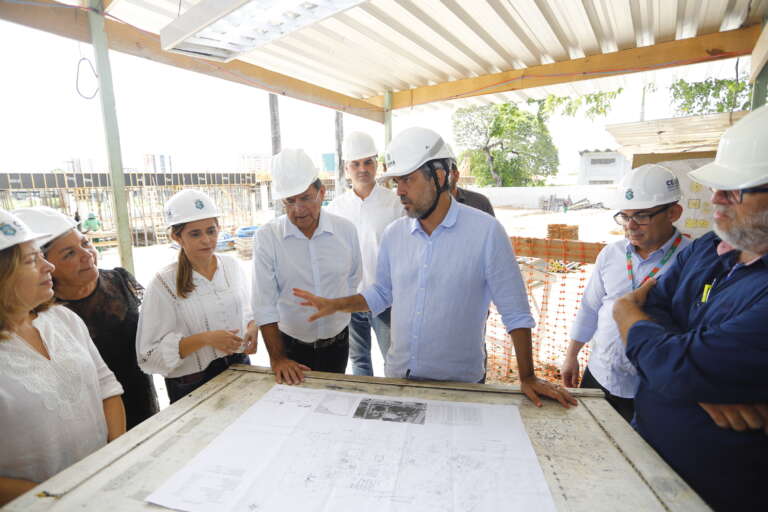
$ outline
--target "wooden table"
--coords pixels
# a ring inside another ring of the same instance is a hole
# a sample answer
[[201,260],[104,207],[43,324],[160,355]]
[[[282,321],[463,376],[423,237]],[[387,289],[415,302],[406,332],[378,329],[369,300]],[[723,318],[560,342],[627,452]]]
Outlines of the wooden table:
[[[426,382],[351,376],[309,371],[305,386],[313,388],[416,398],[517,405],[549,486],[558,510],[595,512],[625,510],[650,511],[689,511],[710,510],[706,505],[610,406],[597,390],[574,390],[580,406],[567,410],[551,400],[538,409],[522,395],[516,386]],[[231,368],[192,394],[167,408],[102,449],[45,482],[6,506],[8,511],[105,511],[162,510],[145,502],[146,497],[189,461],[226,427],[274,385],[274,377],[267,368],[237,365]]]

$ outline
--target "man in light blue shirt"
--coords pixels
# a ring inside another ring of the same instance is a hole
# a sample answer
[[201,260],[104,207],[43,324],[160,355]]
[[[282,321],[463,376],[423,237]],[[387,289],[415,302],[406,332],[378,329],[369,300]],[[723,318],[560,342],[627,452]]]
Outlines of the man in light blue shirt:
[[294,290],[294,294],[305,300],[301,304],[317,308],[310,321],[341,311],[370,311],[377,313],[392,305],[391,347],[386,362],[387,377],[482,382],[485,376],[483,331],[489,302],[493,300],[514,343],[522,390],[535,404],[540,405],[539,394],[554,398],[567,407],[577,402],[564,389],[535,377],[532,361],[530,328],[535,324],[529,310],[526,292],[510,243],[503,228],[497,220],[483,212],[458,203],[450,196],[447,173],[452,165],[452,156],[441,137],[434,131],[422,128],[410,128],[394,138],[387,153],[387,170],[381,178],[394,178],[399,196],[408,217],[399,219],[388,226],[382,238],[375,283],[360,294],[336,299],[319,297],[303,290]]
[[563,384],[568,387],[576,387],[579,383],[578,353],[585,344],[590,341],[591,351],[588,365],[581,382],[581,388],[602,388],[608,401],[627,421],[631,421],[634,411],[633,401],[639,382],[638,372],[627,358],[612,311],[615,301],[637,287],[648,278],[657,277],[670,266],[681,249],[691,242],[673,226],[682,214],[680,186],[674,174],[660,165],[648,164],[631,171],[623,180],[618,189],[615,205],[620,211],[613,218],[624,228],[626,239],[607,245],[598,256],[593,272],[586,286],[579,310],[571,330],[571,340],[562,368]]

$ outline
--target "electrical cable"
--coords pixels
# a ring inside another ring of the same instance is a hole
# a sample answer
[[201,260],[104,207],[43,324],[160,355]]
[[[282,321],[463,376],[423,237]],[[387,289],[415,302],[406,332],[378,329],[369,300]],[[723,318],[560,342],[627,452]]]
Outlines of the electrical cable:
[[81,57],[78,62],[77,66],[77,70],[75,84],[76,90],[79,95],[86,100],[90,100],[96,97],[99,91],[98,86],[95,90],[92,95],[86,95],[81,91],[80,86],[80,74],[81,66],[83,62],[87,62],[91,69],[95,77],[98,79],[98,75],[93,65],[89,59],[85,57]]

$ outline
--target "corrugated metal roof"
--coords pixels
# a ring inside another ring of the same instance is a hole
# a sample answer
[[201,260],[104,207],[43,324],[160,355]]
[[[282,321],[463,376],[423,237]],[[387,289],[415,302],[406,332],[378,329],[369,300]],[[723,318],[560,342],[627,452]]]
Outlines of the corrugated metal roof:
[[[761,22],[768,9],[768,0],[376,0],[370,0],[358,6],[302,29],[244,55],[241,60],[357,98],[362,98],[465,78],[562,61],[733,29]],[[110,7],[111,14],[137,27],[156,33],[198,0],[115,0]],[[529,97],[540,98],[551,92],[562,95],[581,94],[598,90],[612,90],[624,85],[626,78],[619,76],[463,100],[462,104],[493,101],[523,101]]]

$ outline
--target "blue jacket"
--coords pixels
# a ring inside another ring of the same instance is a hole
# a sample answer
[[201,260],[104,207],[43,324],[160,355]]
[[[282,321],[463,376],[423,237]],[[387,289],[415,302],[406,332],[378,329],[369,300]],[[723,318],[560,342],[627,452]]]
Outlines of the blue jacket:
[[[716,510],[768,510],[768,436],[762,431],[737,432],[719,428],[697,403],[701,402],[722,403],[768,402],[768,254],[748,267],[737,263],[737,251],[718,256],[716,248],[720,240],[711,232],[684,249],[649,294],[644,311],[655,320],[638,322],[629,331],[626,353],[631,362],[637,367],[641,380],[635,400],[635,426],[648,443]],[[707,284],[712,285],[707,302],[701,300]]]

